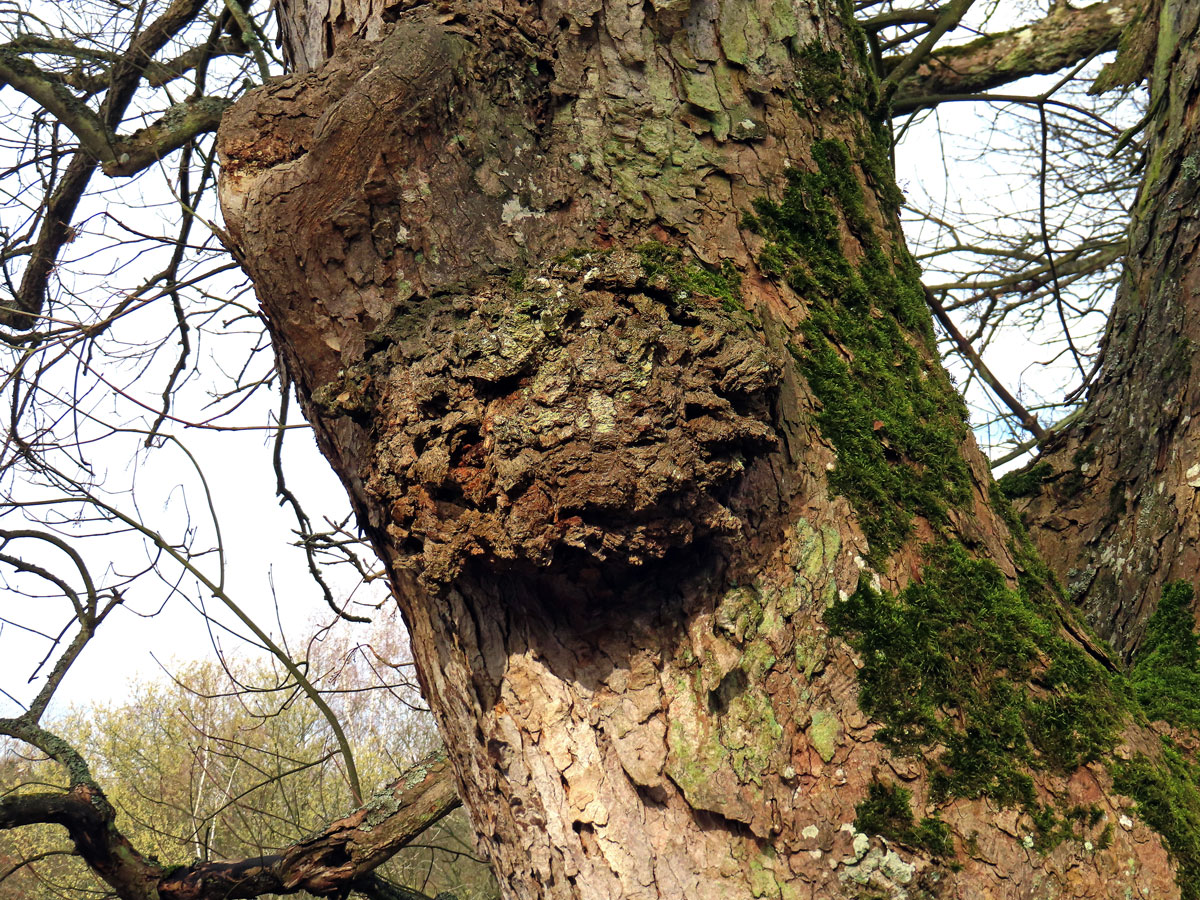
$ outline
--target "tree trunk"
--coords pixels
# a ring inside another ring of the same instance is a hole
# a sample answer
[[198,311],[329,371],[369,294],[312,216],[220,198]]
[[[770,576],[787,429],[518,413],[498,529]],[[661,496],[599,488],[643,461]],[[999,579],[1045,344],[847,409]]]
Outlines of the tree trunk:
[[1154,7],[1146,17],[1143,57],[1153,62],[1151,108],[1146,135],[1146,174],[1135,205],[1125,272],[1104,341],[1102,374],[1091,391],[1083,417],[1046,451],[1032,481],[1025,511],[1042,554],[1060,576],[1096,631],[1127,656],[1138,646],[1165,583],[1180,578],[1196,585],[1200,564],[1200,416],[1194,416],[1200,396],[1200,370],[1192,363],[1200,340],[1200,221],[1196,214],[1200,185],[1200,78],[1200,5],[1173,0]]
[[1127,750],[1153,750],[1107,688],[1102,656],[1082,650],[1021,533],[1010,533],[957,398],[937,361],[916,268],[903,245],[885,141],[872,118],[875,87],[846,7],[821,1],[666,0],[653,6],[580,2],[393,8],[289,9],[290,57],[310,73],[275,82],[240,102],[222,124],[222,201],[228,226],[320,441],[388,568],[470,814],[509,898],[1032,896],[1034,888],[1071,896],[1178,895],[1161,841],[1127,809],[1098,760],[1123,736]]

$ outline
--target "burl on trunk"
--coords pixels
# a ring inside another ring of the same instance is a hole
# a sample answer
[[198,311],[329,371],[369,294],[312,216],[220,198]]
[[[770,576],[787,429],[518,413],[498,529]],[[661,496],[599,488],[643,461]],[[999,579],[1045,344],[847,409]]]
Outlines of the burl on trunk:
[[937,362],[917,271],[901,240],[886,140],[873,118],[877,90],[845,6],[811,0],[548,1],[289,9],[285,31],[299,74],[257,90],[227,115],[221,133],[225,219],[318,437],[389,571],[465,802],[508,897],[599,898],[1021,896],[1051,887],[1068,896],[1178,895],[1158,836],[1123,814],[1099,758],[1123,739],[1137,743],[1097,661],[1073,639],[1048,578],[1000,501],[966,427],[963,407]]

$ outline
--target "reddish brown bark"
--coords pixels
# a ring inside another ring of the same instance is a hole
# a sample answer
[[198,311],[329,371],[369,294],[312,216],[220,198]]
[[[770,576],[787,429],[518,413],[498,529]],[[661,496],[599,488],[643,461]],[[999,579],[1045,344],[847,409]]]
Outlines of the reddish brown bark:
[[[812,300],[756,268],[764,239],[740,228],[756,197],[780,198],[789,168],[812,173],[817,139],[853,148],[847,168],[885,259],[901,267],[905,258],[889,185],[868,163],[870,86],[838,9],[826,4],[546,3],[347,10],[334,21],[291,15],[292,57],[315,71],[270,85],[233,109],[222,126],[222,199],[228,225],[317,434],[388,569],[411,632],[423,687],[447,741],[465,803],[508,897],[843,897],[923,891],[984,898],[1049,884],[1069,896],[1119,897],[1136,888],[1177,897],[1162,845],[1141,823],[1113,830],[1108,847],[1031,853],[1021,837],[1028,820],[979,800],[948,801],[941,810],[958,842],[955,864],[854,831],[855,808],[873,777],[906,783],[924,807],[930,784],[919,762],[890,755],[856,702],[859,658],[823,624],[826,607],[866,577],[893,589],[920,575],[924,542],[953,535],[1016,580],[1008,532],[990,505],[987,468],[967,436],[962,446],[970,483],[946,522],[918,521],[895,553],[873,553],[856,509],[830,489],[830,473],[843,464],[815,423],[820,407],[794,361]],[[647,259],[666,245],[741,274],[738,298],[673,281]],[[1118,817],[1107,774],[1092,765],[1063,776],[1038,775],[1038,791]],[[846,69],[834,79],[806,79],[802,58],[841,53]],[[869,252],[841,219],[830,241],[853,264]],[[918,327],[907,336],[931,385],[944,380]]]

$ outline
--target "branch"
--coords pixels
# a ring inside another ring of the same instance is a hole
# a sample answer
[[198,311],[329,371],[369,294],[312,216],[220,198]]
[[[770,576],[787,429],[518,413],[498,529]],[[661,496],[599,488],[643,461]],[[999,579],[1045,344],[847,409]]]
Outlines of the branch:
[[[122,54],[96,47],[82,46],[66,39],[32,34],[23,34],[0,46],[0,53],[7,51],[22,54],[41,54],[56,57],[66,57],[95,66],[95,72],[84,72],[81,66],[70,71],[54,74],[64,83],[88,95],[96,94],[108,88],[111,80],[111,64],[119,60]],[[244,54],[247,49],[239,37],[225,36],[213,39],[203,44],[184,51],[174,58],[165,62],[152,61],[147,64],[142,76],[151,87],[161,87],[183,76],[205,59]]]
[[1046,432],[1034,416],[1009,392],[984,363],[982,359],[959,330],[931,291],[926,287],[925,294],[928,303],[934,315],[956,344],[961,352],[969,359],[980,375],[1001,401],[1005,403],[1021,422],[1024,428],[1034,435],[1035,439],[1039,442],[1045,438]]
[[276,854],[228,862],[207,862],[184,867],[165,867],[147,861],[115,827],[115,814],[95,784],[78,784],[66,793],[11,794],[0,799],[0,830],[38,823],[55,823],[66,828],[81,858],[124,900],[245,900],[267,894],[293,894],[304,890],[318,896],[343,895],[357,885],[376,885],[371,872],[460,804],[445,752],[438,752],[410,768],[364,806]]
[[114,65],[111,75],[111,86],[101,107],[101,114],[109,128],[115,129],[121,122],[146,70],[151,63],[154,55],[173,37],[197,16],[203,7],[205,0],[175,0],[158,18],[135,37],[127,51]]
[[57,264],[58,254],[75,235],[71,223],[78,205],[97,167],[96,159],[79,149],[73,155],[47,203],[41,228],[34,243],[17,293],[9,304],[14,311],[0,308],[0,324],[22,332],[33,327],[44,306],[50,276]]
[[900,84],[920,67],[933,51],[940,39],[949,31],[955,28],[973,4],[974,0],[952,0],[939,15],[937,20],[915,49],[896,62],[881,84],[880,91],[880,106],[886,109],[891,102]]
[[231,104],[231,100],[214,97],[202,97],[174,105],[164,112],[159,120],[127,137],[120,138],[114,147],[110,160],[104,161],[102,168],[105,174],[111,177],[129,176],[138,173],[201,134],[216,130],[225,111]]
[[[940,94],[977,94],[1031,75],[1053,73],[1097,53],[1115,49],[1124,29],[1133,20],[1137,0],[1110,0],[1077,10],[1066,3],[1056,3],[1045,18],[1019,29],[983,37],[969,43],[939,49],[911,73],[903,77],[896,93],[894,106],[898,111],[936,105]],[[908,59],[904,57],[884,61],[890,78]]]

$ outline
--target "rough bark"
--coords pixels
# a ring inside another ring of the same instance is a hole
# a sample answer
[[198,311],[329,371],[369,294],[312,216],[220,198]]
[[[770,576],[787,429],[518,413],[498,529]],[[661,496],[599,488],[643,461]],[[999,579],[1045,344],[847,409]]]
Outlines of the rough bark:
[[1045,558],[1056,569],[1096,630],[1127,656],[1137,647],[1166,582],[1181,578],[1195,585],[1200,567],[1200,416],[1195,416],[1200,398],[1200,370],[1193,364],[1200,336],[1200,221],[1196,213],[1200,187],[1200,84],[1197,61],[1200,50],[1200,6],[1173,0],[1154,8],[1158,52],[1140,53],[1151,61],[1151,112],[1146,133],[1146,173],[1134,208],[1125,272],[1103,344],[1103,368],[1080,420],[1048,447],[1036,472],[1042,485],[1026,503],[1026,514]]
[[[989,476],[935,354],[922,292],[898,231],[897,194],[869,113],[876,105],[864,51],[839,6],[820,2],[572,3],[340,8],[336,19],[297,3],[287,35],[301,75],[259,89],[225,116],[220,141],[224,216],[320,441],[388,568],[411,634],[423,687],[448,744],[465,804],[508,897],[664,898],[1032,895],[1035,888],[1073,897],[1178,896],[1161,842],[1125,809],[1093,752],[1076,747],[1089,728],[1080,691],[1106,696],[1102,669],[1062,633],[1063,616],[989,493]],[[962,605],[1009,615],[1035,633],[994,669],[992,624],[949,617],[918,638],[934,668],[969,662],[978,672],[931,695],[920,656],[897,654],[913,680],[879,693],[891,665],[849,613],[911,603],[907,618],[877,625],[884,641],[954,594]],[[918,819],[937,808],[949,845],[864,820],[870,784],[912,791]],[[1069,840],[1051,840],[1032,814],[1095,806]],[[1031,720],[1052,707],[1072,721],[1053,747]],[[986,710],[1008,709],[1019,735],[1001,736]],[[906,706],[908,693],[932,700],[920,711]],[[1130,729],[1126,748],[1153,747]],[[1055,675],[1059,653],[1076,675]],[[1004,749],[984,760],[980,740]]]

